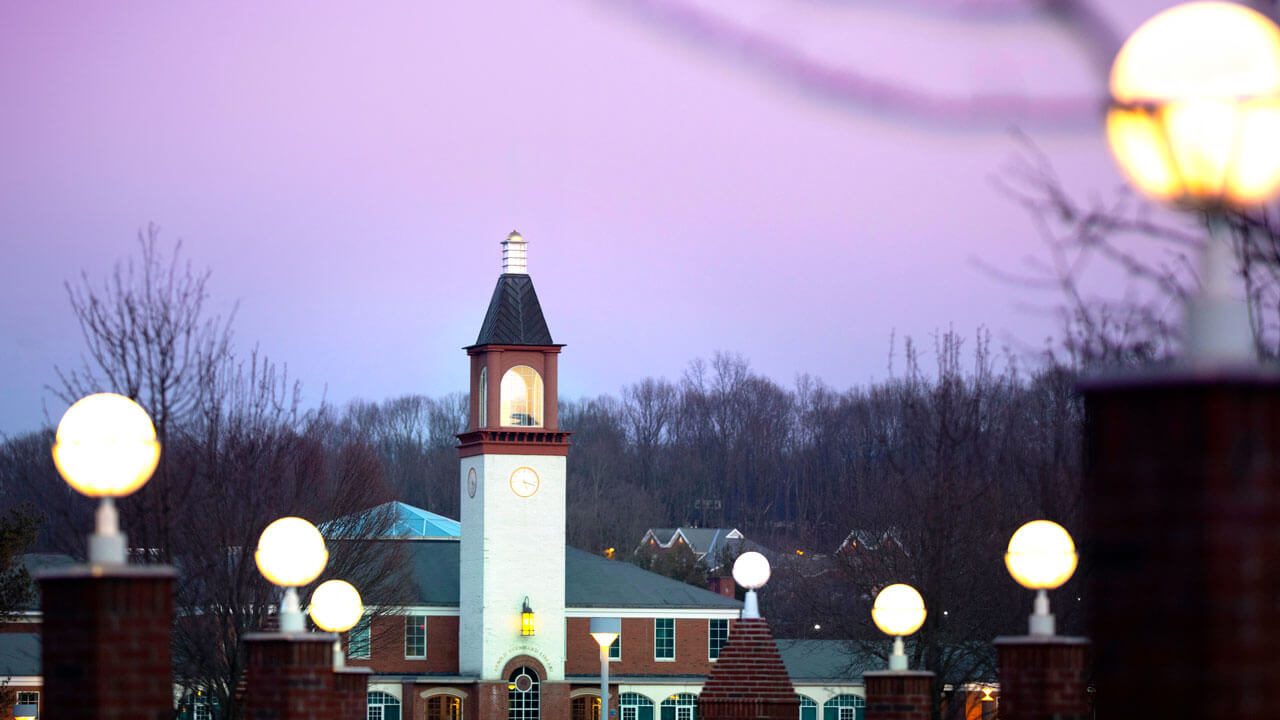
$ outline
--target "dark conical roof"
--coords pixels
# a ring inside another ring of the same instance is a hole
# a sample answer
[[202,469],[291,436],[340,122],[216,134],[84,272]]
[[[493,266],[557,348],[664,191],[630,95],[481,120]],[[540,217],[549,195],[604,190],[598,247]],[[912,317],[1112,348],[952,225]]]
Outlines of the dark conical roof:
[[554,344],[545,321],[530,275],[510,273],[501,275],[493,294],[475,345],[517,345],[548,346]]

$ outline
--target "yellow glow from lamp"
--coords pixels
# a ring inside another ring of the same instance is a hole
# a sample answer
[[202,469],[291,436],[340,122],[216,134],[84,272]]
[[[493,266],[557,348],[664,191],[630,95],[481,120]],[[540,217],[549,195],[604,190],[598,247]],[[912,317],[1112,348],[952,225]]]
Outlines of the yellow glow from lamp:
[[621,622],[620,618],[591,618],[589,626],[589,632],[602,649],[607,648],[619,637],[621,628]]
[[1264,201],[1280,189],[1280,30],[1268,18],[1242,5],[1225,2],[1192,2],[1166,10],[1147,21],[1127,40],[1115,59],[1110,79],[1112,102],[1107,119],[1107,136],[1114,155],[1130,180],[1143,192],[1159,200],[1192,205],[1252,205]]
[[900,637],[912,634],[920,628],[926,618],[927,613],[922,596],[910,585],[899,583],[886,586],[876,597],[872,611],[872,619],[879,629],[886,634]]
[[1072,575],[1077,567],[1078,557],[1070,534],[1059,524],[1046,520],[1037,520],[1025,524],[1016,531],[1011,538],[1005,558],[1006,565],[1010,573],[1019,584],[1028,589],[1055,589],[1065,583]]
[[309,615],[317,627],[329,632],[344,632],[355,626],[360,620],[363,614],[363,603],[358,591],[349,582],[333,579],[320,584],[312,594],[309,609]]
[[1032,613],[1029,619],[1029,631],[1030,635],[1051,636],[1056,632],[1054,616],[1049,612],[1049,601],[1046,590],[1058,588],[1069,579],[1077,567],[1078,557],[1071,536],[1062,526],[1047,520],[1037,520],[1025,524],[1016,531],[1011,538],[1005,558],[1006,565],[1013,578],[1024,587],[1037,591]]
[[887,586],[878,593],[873,605],[872,614],[873,621],[882,632],[894,636],[893,651],[889,658],[889,670],[894,671],[906,671],[908,666],[902,637],[914,633],[922,626],[927,614],[922,596],[910,585],[898,583]]
[[68,484],[82,494],[93,497],[121,497],[136,491],[150,478],[158,463],[160,450],[153,425],[145,410],[128,398],[114,393],[100,393],[87,396],[73,404],[61,418],[52,451],[55,465]]
[[294,587],[304,585],[318,577],[327,563],[328,555],[323,538],[314,525],[304,519],[296,517],[284,517],[272,522],[261,534],[255,556],[255,561],[261,573],[271,582],[279,586]]
[[535,617],[530,605],[529,600],[526,596],[523,602],[521,617],[521,632],[522,636],[533,636],[535,633]]

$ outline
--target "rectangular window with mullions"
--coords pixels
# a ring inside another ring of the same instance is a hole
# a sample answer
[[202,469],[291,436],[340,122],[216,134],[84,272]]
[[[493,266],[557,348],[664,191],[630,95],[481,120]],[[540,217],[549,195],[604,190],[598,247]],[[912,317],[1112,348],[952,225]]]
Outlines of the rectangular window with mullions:
[[426,659],[426,636],[425,627],[426,615],[406,615],[405,620],[405,659]]
[[614,640],[609,647],[608,657],[610,661],[620,661],[621,657],[621,633]]
[[661,661],[675,661],[675,635],[674,618],[655,618],[654,623],[654,659]]
[[727,640],[729,624],[729,619],[710,619],[708,622],[708,654],[709,660],[717,660],[721,650]]
[[371,637],[370,618],[365,616],[349,631],[348,640],[348,649],[347,656],[351,659],[369,659],[371,651]]

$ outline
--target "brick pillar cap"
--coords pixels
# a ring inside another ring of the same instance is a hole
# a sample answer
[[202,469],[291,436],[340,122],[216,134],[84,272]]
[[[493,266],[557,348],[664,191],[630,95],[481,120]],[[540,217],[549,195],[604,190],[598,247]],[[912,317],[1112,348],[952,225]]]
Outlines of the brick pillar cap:
[[34,576],[38,580],[83,579],[95,578],[110,579],[136,579],[177,578],[176,567],[165,565],[92,565],[82,564],[38,571]]
[[278,632],[254,632],[245,634],[243,639],[247,642],[261,642],[280,641],[305,643],[312,642],[331,644],[338,640],[337,633],[300,631],[296,632]]
[[1079,646],[1088,645],[1092,642],[1086,637],[1047,635],[1023,635],[1021,636],[1000,636],[993,641],[993,645],[1023,645],[1027,646],[1040,645],[1050,645]]
[[862,673],[864,678],[869,677],[933,677],[935,673],[928,671],[913,671],[909,670],[903,671],[883,670],[881,671],[870,671]]

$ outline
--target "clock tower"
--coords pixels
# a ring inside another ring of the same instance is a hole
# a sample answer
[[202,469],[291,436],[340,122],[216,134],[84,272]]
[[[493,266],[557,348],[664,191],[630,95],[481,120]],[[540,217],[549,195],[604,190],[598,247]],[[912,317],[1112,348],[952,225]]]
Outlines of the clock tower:
[[563,682],[565,657],[564,593],[567,432],[559,431],[557,413],[557,361],[561,346],[552,340],[527,269],[527,242],[514,231],[503,242],[503,267],[475,344],[465,348],[470,360],[470,405],[467,431],[459,435],[461,496],[459,671],[488,683],[508,683],[521,666],[537,672],[539,682]]

